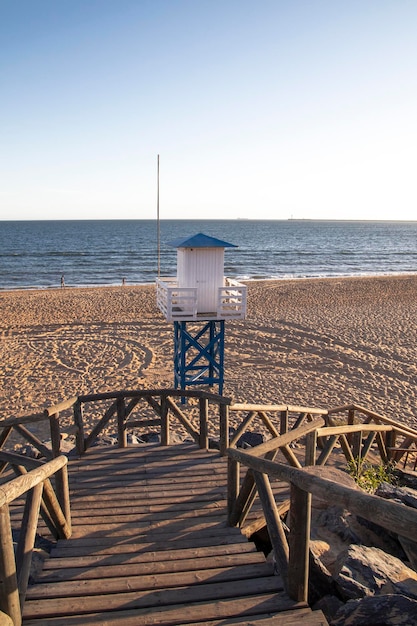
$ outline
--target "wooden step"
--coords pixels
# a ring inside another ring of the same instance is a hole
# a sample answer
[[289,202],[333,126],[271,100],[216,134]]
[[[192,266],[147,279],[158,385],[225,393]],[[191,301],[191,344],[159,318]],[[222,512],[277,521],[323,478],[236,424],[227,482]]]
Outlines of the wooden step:
[[[274,573],[273,566],[238,529],[227,525],[227,461],[216,452],[200,451],[192,444],[164,447],[153,445],[122,449],[106,447],[89,450],[81,459],[72,459],[69,463],[73,534],[70,539],[57,541],[35,584],[28,588],[23,614],[23,626],[45,626],[97,625],[104,626],[158,626],[249,624],[261,626],[302,624],[317,626],[326,624],[319,612],[313,614],[305,604],[291,601],[284,591],[282,579]],[[17,524],[22,506],[13,509],[13,522]]]
[[[247,619],[252,615],[259,615],[270,618],[282,612],[290,610],[295,613],[306,608],[304,604],[291,601],[284,593],[269,594],[269,593],[253,595],[240,595],[233,598],[224,598],[216,601],[187,603],[182,602],[172,605],[157,606],[141,609],[126,607],[122,610],[110,612],[99,611],[92,614],[73,615],[49,617],[32,618],[24,621],[24,626],[80,626],[184,626],[188,624],[203,624],[211,619],[224,624],[226,619],[240,616],[238,624],[253,624],[252,620]],[[322,622],[312,622],[311,626],[326,625]],[[309,622],[298,622],[309,626]],[[306,613],[302,612],[303,620]],[[288,623],[282,620],[281,624]],[[287,614],[284,619],[289,619]],[[308,610],[309,615],[312,611]]]
[[152,553],[153,558],[143,561],[138,561],[137,555],[130,560],[127,555],[108,555],[104,561],[102,557],[84,557],[82,566],[76,559],[61,559],[59,563],[54,563],[60,559],[50,559],[50,568],[44,567],[43,571],[37,576],[37,581],[41,583],[68,580],[72,581],[111,577],[124,577],[154,575],[165,573],[175,573],[188,571],[235,567],[244,565],[259,564],[265,564],[265,559],[261,553],[243,552],[216,555],[212,553],[197,557],[189,558],[184,558],[181,551],[173,551],[168,553],[168,558],[162,559],[162,552]]

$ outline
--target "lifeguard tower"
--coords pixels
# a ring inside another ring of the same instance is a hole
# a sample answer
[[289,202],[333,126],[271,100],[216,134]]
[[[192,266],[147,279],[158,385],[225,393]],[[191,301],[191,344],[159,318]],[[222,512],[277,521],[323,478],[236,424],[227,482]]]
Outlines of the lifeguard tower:
[[237,281],[224,276],[224,249],[238,246],[206,235],[201,232],[193,236],[175,240],[168,244],[177,248],[177,277],[157,278],[157,305],[167,321],[174,322],[174,387],[184,389],[188,386],[207,385],[211,387],[218,385],[219,394],[222,395],[224,379],[224,325],[226,319],[244,319],[246,315],[246,286]]

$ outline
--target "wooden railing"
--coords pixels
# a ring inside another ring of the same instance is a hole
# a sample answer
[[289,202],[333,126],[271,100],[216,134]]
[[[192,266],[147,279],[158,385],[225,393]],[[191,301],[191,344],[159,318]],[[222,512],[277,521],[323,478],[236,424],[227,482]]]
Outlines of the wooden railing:
[[[352,456],[364,458],[376,439],[381,458],[384,462],[393,461],[398,464],[403,458],[406,465],[411,454],[414,458],[412,462],[415,470],[415,459],[417,455],[417,433],[415,429],[356,404],[352,404],[333,408],[328,411],[328,426],[337,426],[342,424],[353,425],[363,424],[370,425],[374,424],[389,426],[384,435],[382,428],[379,433],[375,432],[374,437],[372,428],[368,429],[367,438],[364,442],[364,435],[367,429],[358,429],[357,435],[350,435],[353,445]],[[340,443],[343,445],[343,439]]]
[[[389,424],[355,424],[326,428],[324,418],[318,418],[246,451],[231,448],[227,449],[228,461],[228,510],[230,526],[243,525],[257,495],[260,499],[263,511],[262,522],[267,526],[274,555],[288,593],[293,600],[308,602],[308,582],[311,499],[313,494],[329,504],[339,504],[350,511],[372,521],[376,519],[380,525],[414,543],[417,531],[417,511],[343,485],[343,481],[335,482],[320,476],[314,466],[326,463],[335,445],[335,436],[342,442],[342,449],[347,459],[353,458],[353,453],[348,438],[359,433],[367,433],[367,439],[358,452],[363,456],[369,453],[371,432],[375,436],[394,432],[394,427]],[[276,502],[270,480],[272,478],[288,483],[290,488],[290,496],[288,500]],[[304,467],[288,445],[301,439],[305,440]],[[273,461],[281,450],[289,465]],[[288,540],[280,517],[287,512]],[[240,465],[247,467],[244,479],[240,479]],[[325,445],[320,449],[317,443],[324,439]]]
[[[50,478],[59,473],[67,475],[66,468],[67,458],[63,455],[44,463],[35,459],[25,459],[20,455],[2,452],[2,459],[16,468],[21,475],[0,486],[0,610],[11,617],[15,626],[21,626],[21,613],[25,598],[29,578],[31,562],[40,510],[48,525],[57,537],[68,538],[71,534],[71,521],[69,511],[69,493],[65,492],[66,512],[63,511],[54,492]],[[15,555],[14,549],[9,507],[12,502],[26,494],[26,498],[21,527]],[[25,466],[34,468],[27,471]]]
[[[338,444],[347,461],[358,458],[364,459],[372,453],[384,461],[391,460],[397,461],[417,443],[417,431],[357,405],[347,405],[329,410],[282,404],[233,404],[231,399],[201,390],[159,389],[143,389],[83,395],[71,398],[40,413],[18,418],[12,417],[0,421],[0,473],[10,466],[19,477],[0,487],[1,527],[0,565],[3,584],[0,601],[8,614],[17,615],[16,593],[23,599],[27,582],[27,546],[31,545],[37,507],[55,537],[69,537],[71,527],[66,458],[61,456],[62,416],[73,421],[66,431],[75,434],[76,450],[80,456],[106,431],[117,432],[118,447],[127,447],[127,434],[130,429],[157,429],[162,445],[170,445],[173,423],[180,426],[202,448],[208,448],[212,428],[216,427],[221,455],[228,454],[228,512],[230,525],[243,526],[258,493],[263,504],[263,517],[254,524],[267,524],[276,558],[286,581],[289,594],[296,600],[306,601],[308,584],[308,549],[311,495],[317,495],[330,503],[339,502],[354,512],[373,519],[404,537],[414,540],[417,527],[417,514],[402,507],[339,485],[314,474],[312,466],[326,464]],[[8,503],[26,491],[30,492],[25,509],[29,538],[22,538],[26,547],[18,549],[17,564],[10,569],[10,519],[8,515]],[[235,449],[239,439],[256,421],[270,438],[249,452]],[[37,450],[39,458],[33,459],[5,449],[12,433],[16,433]],[[290,499],[276,504],[269,478],[276,478],[290,485]],[[30,424],[48,426],[51,444],[46,444],[28,428]],[[280,516],[289,510],[290,533],[287,541]],[[239,473],[241,464],[248,468],[242,481]],[[56,497],[49,477],[54,474]],[[280,453],[286,464],[275,461]],[[186,407],[181,403],[184,397],[190,400]],[[293,447],[297,440],[303,445],[298,448]],[[236,429],[231,435],[231,421]]]
[[[132,428],[141,429],[155,427],[160,431],[161,445],[169,445],[172,431],[172,420],[175,419],[201,448],[209,448],[209,425],[211,421],[218,421],[221,425],[225,420],[224,416],[231,399],[204,391],[194,390],[168,389],[150,390],[143,390],[123,391],[79,396],[74,406],[74,417],[77,428],[77,448],[80,454],[90,447],[112,420],[117,423],[118,443],[119,447],[127,447],[127,431]],[[84,411],[91,410],[92,403],[109,402],[102,417],[96,424],[90,433],[86,435],[83,415]],[[183,398],[193,399],[197,400],[198,425],[196,428],[186,413],[184,407],[174,402],[175,398],[181,403]],[[150,415],[140,416],[136,411],[141,408],[150,410]],[[218,412],[218,417],[210,418],[209,407],[214,407]]]
[[[73,424],[65,429],[65,433],[75,435],[77,452],[82,455],[109,426],[117,433],[119,447],[126,447],[128,430],[156,428],[160,436],[162,445],[169,445],[173,422],[179,423],[195,442],[202,448],[208,448],[210,435],[209,425],[217,425],[219,432],[219,446],[223,456],[229,447],[235,447],[241,436],[251,428],[256,431],[260,429],[273,438],[298,429],[301,425],[310,423],[317,417],[322,416],[327,430],[315,432],[316,442],[307,444],[322,450],[322,455],[317,463],[321,465],[339,443],[348,461],[358,457],[365,458],[371,449],[377,444],[382,461],[400,462],[409,453],[414,453],[417,445],[417,432],[405,425],[355,404],[328,409],[282,404],[233,403],[230,398],[200,390],[160,389],[140,389],[82,395],[70,398],[39,413],[17,418],[0,419],[0,451],[4,448],[12,432],[16,433],[37,450],[39,456],[49,460],[61,454],[62,430],[61,415],[64,411]],[[31,424],[37,425],[41,423],[47,426],[50,436],[50,444],[46,444],[27,427]],[[197,423],[189,417],[190,407],[185,407],[182,401],[184,397],[198,402],[190,408],[198,413]],[[287,446],[281,450],[285,457],[296,465],[291,449]],[[336,429],[344,425],[352,426],[348,433]],[[0,475],[7,463],[0,458]],[[94,423],[92,430],[87,433],[87,423]],[[87,420],[83,416],[93,413],[94,417]],[[229,426],[232,421],[236,428],[232,431]],[[58,486],[58,492],[66,488]],[[373,424],[382,428],[372,428]]]
[[[111,428],[117,435],[118,447],[126,447],[128,430],[155,428],[160,436],[162,446],[170,444],[174,421],[182,426],[185,432],[202,448],[209,448],[210,425],[215,424],[220,430],[221,447],[225,450],[227,434],[224,430],[227,420],[228,407],[231,402],[230,398],[199,390],[161,389],[141,389],[80,395],[48,408],[42,413],[16,418],[0,419],[0,475],[7,465],[7,460],[1,458],[1,453],[13,431],[37,450],[39,456],[49,460],[61,454],[61,443],[64,431],[75,436],[75,448],[80,456],[97,441],[98,437]],[[50,434],[51,443],[47,445],[27,427],[29,424],[46,426]],[[73,424],[63,430],[61,417],[65,412],[66,421],[71,420]],[[184,397],[190,400],[194,399],[194,404],[186,408],[181,404]],[[198,417],[192,421],[187,413],[192,410]],[[65,486],[57,484],[58,493],[65,490]],[[88,433],[88,423],[93,425]],[[58,477],[57,483],[65,479]]]
[[[283,404],[266,404],[234,403],[229,406],[229,417],[239,418],[240,424],[233,434],[224,443],[225,449],[229,447],[235,447],[241,436],[246,432],[249,427],[253,427],[255,421],[267,431],[273,437],[277,437],[299,427],[304,423],[308,423],[318,416],[327,416],[327,410],[325,409]],[[230,431],[227,424],[226,430],[228,434]]]
[[[230,405],[229,411],[249,411],[229,443],[229,448],[234,448],[243,430],[258,416],[272,435],[272,438],[250,450],[253,456],[274,459],[280,454],[289,465],[296,468],[315,465],[324,466],[335,451],[342,452],[342,457],[337,456],[337,464],[344,469],[349,462],[363,461],[369,458],[376,464],[390,462],[399,463],[404,450],[412,451],[411,445],[417,443],[417,432],[407,426],[356,405],[349,405],[327,411],[320,409],[279,405]],[[238,496],[240,477],[238,464],[232,464],[229,469],[229,508],[230,522],[243,528],[248,537],[266,522],[263,516],[244,527],[256,497],[255,482],[251,472],[247,472]],[[304,459],[300,454],[296,455],[293,446],[301,440],[299,450],[303,452]],[[279,424],[275,425],[271,420],[271,416],[274,412],[279,414]],[[280,511],[285,514],[289,504],[288,501],[280,503]],[[394,441],[400,446],[393,446]]]
[[[73,408],[76,398],[72,398],[42,412],[20,417],[12,417],[0,420],[0,477],[10,465],[16,474],[22,474],[28,469],[32,470],[42,465],[45,460],[49,461],[61,455],[61,444],[62,436],[58,412]],[[66,519],[70,520],[70,511],[68,493],[68,479],[66,467],[55,472],[54,480],[57,499]],[[13,433],[18,435],[25,442],[30,444],[37,453],[37,459],[25,454],[17,454],[7,449],[7,444]],[[31,425],[43,428],[49,432],[50,442],[46,443],[27,427]],[[50,523],[49,517],[45,514],[44,520],[54,534],[55,525]],[[74,428],[70,429],[74,432]]]
[[[251,470],[258,494],[261,500],[276,561],[288,593],[291,598],[297,601],[308,602],[309,547],[311,511],[311,495],[316,496],[330,505],[340,504],[351,512],[372,521],[376,519],[381,526],[411,541],[415,541],[417,526],[417,510],[345,486],[339,483],[313,474],[306,468],[301,469],[292,467],[263,458],[255,457],[252,452],[230,449],[228,453],[231,463],[242,463]],[[288,541],[274,498],[270,481],[272,478],[287,482],[290,486],[289,520],[286,522],[289,529]]]

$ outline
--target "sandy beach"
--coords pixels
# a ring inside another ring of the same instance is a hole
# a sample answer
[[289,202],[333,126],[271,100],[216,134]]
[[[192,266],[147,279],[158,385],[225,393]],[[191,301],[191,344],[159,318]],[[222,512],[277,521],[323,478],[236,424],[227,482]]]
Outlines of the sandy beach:
[[[392,277],[319,279],[255,282],[248,284],[248,315],[246,320],[226,322],[224,395],[231,396],[235,402],[246,401],[297,404],[327,408],[354,402],[417,428],[416,384],[417,380],[417,275]],[[155,305],[155,286],[129,286],[119,287],[0,292],[0,367],[2,386],[0,405],[2,418],[30,414],[74,395],[123,389],[173,387],[173,325],[164,320]]]

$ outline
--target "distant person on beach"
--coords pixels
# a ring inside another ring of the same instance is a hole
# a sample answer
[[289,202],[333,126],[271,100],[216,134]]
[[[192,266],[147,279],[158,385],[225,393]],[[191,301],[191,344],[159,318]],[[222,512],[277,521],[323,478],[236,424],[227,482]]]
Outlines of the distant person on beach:
[[122,278],[122,286],[125,286],[126,282],[126,279],[124,278]]
[[61,277],[61,288],[64,288],[65,286],[65,278],[63,274]]

